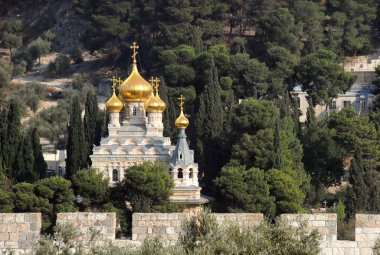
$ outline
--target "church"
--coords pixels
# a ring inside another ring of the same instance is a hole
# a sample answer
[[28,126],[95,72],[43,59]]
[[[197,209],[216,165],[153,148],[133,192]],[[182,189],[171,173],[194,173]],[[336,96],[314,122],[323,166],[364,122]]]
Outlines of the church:
[[[113,93],[106,103],[106,107],[109,114],[108,130],[110,136],[101,138],[100,145],[95,147],[91,156],[92,167],[96,169],[108,179],[110,186],[121,181],[129,167],[146,162],[162,163],[166,165],[174,183],[173,193],[170,199],[176,203],[184,204],[188,213],[193,214],[200,210],[202,204],[208,203],[207,199],[201,196],[201,188],[198,181],[198,166],[194,161],[194,152],[190,150],[187,142],[185,130],[189,126],[189,121],[183,113],[184,97],[179,97],[180,114],[175,123],[178,130],[178,140],[175,146],[171,145],[170,137],[163,137],[163,124],[162,117],[166,106],[158,94],[159,80],[151,78],[148,83],[141,75],[138,70],[136,57],[139,46],[135,42],[131,45],[133,62],[131,74],[123,81],[113,78]],[[118,84],[119,95],[116,95],[116,88]]]

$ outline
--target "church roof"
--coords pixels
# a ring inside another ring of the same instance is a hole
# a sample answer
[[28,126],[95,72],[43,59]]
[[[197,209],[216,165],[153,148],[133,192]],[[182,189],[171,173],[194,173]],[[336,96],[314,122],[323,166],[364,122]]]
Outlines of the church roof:
[[185,129],[179,129],[178,140],[175,148],[172,154],[170,161],[170,165],[175,166],[180,166],[185,168],[186,167],[194,163],[193,158],[193,151],[190,150],[187,142],[186,139]]

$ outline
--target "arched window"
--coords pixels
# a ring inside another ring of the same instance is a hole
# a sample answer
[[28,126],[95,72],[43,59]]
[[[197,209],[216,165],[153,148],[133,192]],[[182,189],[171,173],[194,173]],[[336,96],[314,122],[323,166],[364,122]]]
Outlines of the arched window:
[[194,169],[190,168],[189,173],[189,178],[192,179],[193,177],[193,170]]
[[133,116],[135,116],[137,115],[137,108],[135,107],[133,107],[133,114],[132,112]]
[[60,165],[58,168],[58,176],[63,176],[63,169]]
[[178,171],[177,179],[178,178],[179,179],[183,179],[183,169],[179,168]]
[[114,169],[112,173],[112,181],[116,182],[119,181],[119,173],[117,169]]

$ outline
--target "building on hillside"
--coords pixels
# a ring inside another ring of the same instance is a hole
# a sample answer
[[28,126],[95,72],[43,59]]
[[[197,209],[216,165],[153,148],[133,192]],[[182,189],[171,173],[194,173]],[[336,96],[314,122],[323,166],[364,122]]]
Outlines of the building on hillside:
[[[376,53],[371,55],[354,57],[348,58],[344,63],[344,67],[346,71],[357,77],[357,78],[350,90],[345,93],[339,94],[338,97],[333,99],[330,105],[317,105],[315,108],[315,115],[317,118],[325,116],[334,111],[338,111],[346,107],[351,106],[359,113],[367,112],[372,105],[375,96],[372,94],[373,86],[372,82],[376,77],[375,69],[380,63],[380,53]],[[293,91],[293,95],[297,96],[299,101],[299,107],[301,111],[300,121],[305,123],[307,108],[308,108],[307,93],[303,91],[300,86],[296,86]]]
[[[174,193],[171,199],[176,202],[186,204],[190,212],[198,210],[200,204],[208,203],[207,199],[201,198],[198,180],[198,167],[193,161],[193,152],[189,150],[184,131],[186,127],[182,124],[178,127],[180,131],[178,142],[175,148],[171,144],[170,137],[163,137],[163,127],[162,116],[166,106],[158,94],[159,79],[152,78],[149,83],[141,76],[138,70],[136,58],[138,46],[134,42],[131,47],[133,51],[132,71],[125,81],[113,79],[113,94],[106,103],[106,107],[109,113],[109,121],[108,126],[109,136],[101,139],[99,146],[94,147],[91,157],[93,167],[97,169],[109,180],[109,184],[112,185],[122,180],[128,168],[147,161],[165,163],[168,167],[171,163],[170,173],[175,183]],[[181,114],[177,120],[181,122],[186,118],[183,114],[182,107],[183,101],[181,101]],[[119,96],[116,95],[116,86],[119,82]]]
[[43,155],[44,159],[47,164],[47,171],[48,175],[55,176],[64,176],[65,174],[65,169],[66,161],[65,163],[66,155],[66,150],[56,150],[55,153],[49,152],[44,152]]

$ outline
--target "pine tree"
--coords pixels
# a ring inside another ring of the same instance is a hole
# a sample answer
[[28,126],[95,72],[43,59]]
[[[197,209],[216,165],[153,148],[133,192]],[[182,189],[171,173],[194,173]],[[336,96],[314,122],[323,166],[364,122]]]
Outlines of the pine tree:
[[68,130],[68,140],[66,150],[67,148],[66,169],[66,177],[70,179],[73,175],[81,169],[87,167],[87,145],[85,142],[84,130],[82,120],[81,113],[81,109],[78,97],[74,97],[72,104],[71,112],[70,117],[69,124],[67,128]]
[[314,107],[312,101],[312,99],[310,98],[308,103],[309,105],[307,109],[306,118],[306,122],[307,126],[311,126],[315,121],[316,120],[315,116],[315,112]]
[[37,180],[38,180],[39,174],[38,172],[34,172],[34,155],[31,138],[28,132],[23,137],[19,147],[17,158],[14,163],[13,172],[14,170],[14,175],[16,182],[33,182]]
[[20,102],[16,99],[11,99],[10,103],[9,101],[7,116],[6,140],[4,148],[4,156],[3,161],[4,159],[5,170],[8,177],[13,177],[14,171],[16,169],[12,169],[13,164],[17,157],[19,146],[22,138],[21,129],[21,115]]
[[36,128],[32,128],[34,129],[29,130],[29,136],[31,137],[31,141],[33,150],[34,162],[33,167],[33,171],[38,177],[38,179],[42,179],[46,177],[47,173],[47,165],[45,161],[43,156],[42,147],[40,143],[40,138],[38,134],[38,130]]
[[92,155],[93,151],[93,147],[95,143],[96,133],[100,132],[99,127],[101,123],[99,121],[99,113],[97,101],[97,98],[95,94],[91,92],[88,92],[86,97],[85,110],[84,120],[83,122],[85,139],[87,146],[87,162],[90,167],[92,163],[91,160],[89,156]]

